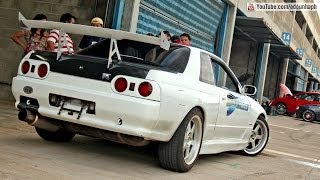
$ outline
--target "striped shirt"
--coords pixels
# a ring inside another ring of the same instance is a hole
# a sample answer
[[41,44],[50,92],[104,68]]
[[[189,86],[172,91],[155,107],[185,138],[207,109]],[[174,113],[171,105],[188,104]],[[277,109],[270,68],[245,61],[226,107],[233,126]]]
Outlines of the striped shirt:
[[[73,42],[70,37],[67,33],[65,33],[66,41],[66,43],[64,37],[65,36],[61,36],[61,46],[60,51],[64,54],[69,54],[68,47],[69,47],[71,52],[69,53],[74,53],[73,44]],[[54,43],[54,52],[58,52],[59,36],[59,30],[58,30],[55,29],[50,31],[49,38],[48,37],[47,41],[50,41]]]

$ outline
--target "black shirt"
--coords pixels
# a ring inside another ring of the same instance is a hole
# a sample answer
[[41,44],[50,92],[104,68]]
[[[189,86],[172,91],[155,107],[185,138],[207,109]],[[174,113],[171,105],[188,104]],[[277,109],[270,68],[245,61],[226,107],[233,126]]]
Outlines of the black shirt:
[[94,44],[103,40],[105,39],[100,37],[90,36],[84,35],[82,39],[81,40],[80,45],[79,43],[79,48],[83,49]]

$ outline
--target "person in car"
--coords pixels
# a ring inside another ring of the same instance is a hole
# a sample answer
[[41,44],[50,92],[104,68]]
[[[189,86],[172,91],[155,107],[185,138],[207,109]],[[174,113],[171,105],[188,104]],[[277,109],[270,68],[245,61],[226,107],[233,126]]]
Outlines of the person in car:
[[[162,31],[166,37],[169,42],[171,39],[171,35],[169,31],[165,30],[166,31]],[[161,31],[158,35],[159,38],[161,35]]]
[[181,44],[180,36],[176,35],[174,35],[171,37],[171,41],[172,43]]
[[180,35],[180,38],[181,44],[188,46],[190,46],[191,42],[191,36],[188,34],[186,33],[184,33]]

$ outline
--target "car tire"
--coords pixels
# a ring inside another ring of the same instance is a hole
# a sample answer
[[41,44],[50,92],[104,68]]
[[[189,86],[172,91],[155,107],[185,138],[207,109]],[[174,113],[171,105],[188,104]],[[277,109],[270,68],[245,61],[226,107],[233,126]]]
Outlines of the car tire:
[[68,142],[73,139],[73,138],[76,134],[72,132],[61,129],[55,132],[53,132],[43,129],[35,127],[36,131],[39,136],[45,140],[55,142]]
[[201,148],[203,132],[203,115],[200,109],[194,108],[188,113],[182,122],[169,142],[160,143],[158,148],[158,152],[160,164],[163,168],[174,171],[181,172],[185,172],[191,169],[198,157]]
[[304,121],[311,122],[315,120],[315,113],[313,111],[309,110],[305,110],[302,114],[302,118]]
[[278,115],[283,115],[287,113],[287,107],[284,103],[280,102],[278,103],[277,103],[275,107],[276,107],[276,111]]
[[253,127],[252,132],[250,136],[248,145],[247,146],[244,150],[240,151],[241,154],[247,156],[255,156],[262,152],[265,147],[266,147],[269,137],[269,127],[264,117],[260,116],[259,117]]

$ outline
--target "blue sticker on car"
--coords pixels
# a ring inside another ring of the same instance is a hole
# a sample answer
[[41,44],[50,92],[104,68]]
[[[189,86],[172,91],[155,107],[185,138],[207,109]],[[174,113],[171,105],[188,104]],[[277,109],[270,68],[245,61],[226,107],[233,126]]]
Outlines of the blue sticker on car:
[[230,115],[235,111],[236,107],[235,105],[231,105],[233,106],[229,106],[227,110],[227,114],[225,115],[229,116]]
[[248,111],[249,109],[249,105],[247,104],[241,103],[243,102],[232,101],[228,101],[226,104],[226,106],[228,106],[226,114],[226,116],[229,116],[230,115],[237,109],[245,111]]

